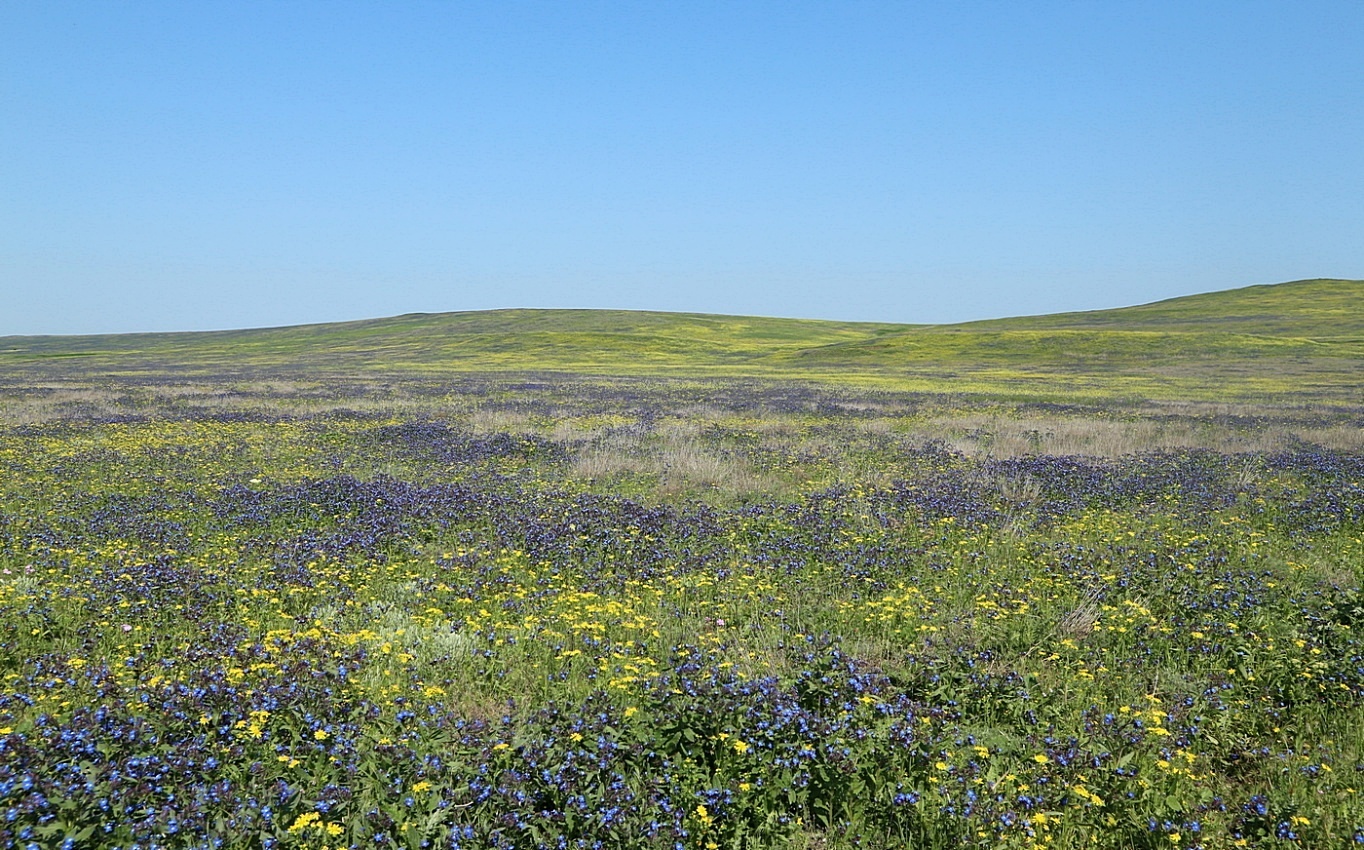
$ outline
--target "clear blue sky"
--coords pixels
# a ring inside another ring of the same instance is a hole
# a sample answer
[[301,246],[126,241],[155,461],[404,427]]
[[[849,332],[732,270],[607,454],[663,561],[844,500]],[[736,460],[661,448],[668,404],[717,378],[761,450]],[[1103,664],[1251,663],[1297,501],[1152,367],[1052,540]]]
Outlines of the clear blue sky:
[[930,323],[1117,306],[1197,292],[1308,277],[1364,276],[1364,2],[670,2],[132,2],[0,0],[0,334],[235,328],[497,307],[601,307]]

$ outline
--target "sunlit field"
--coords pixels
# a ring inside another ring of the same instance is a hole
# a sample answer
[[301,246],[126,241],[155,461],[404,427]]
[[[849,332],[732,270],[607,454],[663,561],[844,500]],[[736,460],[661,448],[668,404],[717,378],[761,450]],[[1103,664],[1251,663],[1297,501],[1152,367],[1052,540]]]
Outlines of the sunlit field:
[[1364,407],[1333,405],[1017,402],[794,382],[541,377],[377,378],[337,385],[295,377],[83,381],[8,378],[0,438],[0,844],[19,847],[1128,848],[1328,847],[1364,842],[1364,651],[1359,576],[1364,560]]

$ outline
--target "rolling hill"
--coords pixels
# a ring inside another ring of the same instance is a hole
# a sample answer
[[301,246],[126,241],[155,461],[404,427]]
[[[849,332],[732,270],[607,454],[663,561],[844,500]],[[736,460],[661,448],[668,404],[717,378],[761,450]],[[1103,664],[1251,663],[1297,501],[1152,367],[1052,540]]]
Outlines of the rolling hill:
[[240,331],[0,338],[0,371],[10,376],[67,374],[129,376],[288,373],[317,375],[393,373],[435,375],[465,372],[555,372],[607,375],[740,376],[849,381],[932,391],[1018,395],[1092,395],[1163,398],[1328,398],[1359,401],[1364,373],[1364,280],[1310,280],[1187,296],[1134,307],[941,325],[909,325],[606,310],[509,310],[407,315],[384,319]]

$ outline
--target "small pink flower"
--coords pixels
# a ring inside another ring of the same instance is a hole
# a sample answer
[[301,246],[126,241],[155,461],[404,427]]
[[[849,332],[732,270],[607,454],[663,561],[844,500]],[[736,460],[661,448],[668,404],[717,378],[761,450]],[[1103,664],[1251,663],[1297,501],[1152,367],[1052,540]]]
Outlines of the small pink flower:
[[126,623],[121,626],[122,631],[126,633],[132,631],[133,627],[131,624],[126,624]]

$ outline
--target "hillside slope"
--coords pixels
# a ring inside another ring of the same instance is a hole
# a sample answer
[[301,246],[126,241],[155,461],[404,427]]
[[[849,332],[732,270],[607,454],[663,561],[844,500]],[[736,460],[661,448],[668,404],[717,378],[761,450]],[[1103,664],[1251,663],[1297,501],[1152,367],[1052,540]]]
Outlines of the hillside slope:
[[1364,281],[1311,280],[1188,296],[1135,307],[933,326],[605,310],[510,310],[410,315],[364,321],[220,332],[0,338],[0,370],[14,377],[59,374],[154,375],[287,373],[319,376],[393,373],[435,375],[468,372],[552,372],[607,375],[737,376],[853,381],[929,391],[1065,397],[1114,395],[1177,398],[1325,398],[1359,400],[1364,370]]
[[909,328],[901,325],[635,311],[510,309],[487,311],[406,315],[391,318],[277,328],[228,331],[74,336],[0,337],[0,364],[80,357],[115,366],[162,363],[194,367],[235,364],[245,367],[322,367],[344,363],[349,367],[438,369],[449,368],[551,369],[619,365],[675,365],[685,367],[741,363],[779,352],[864,340]]
[[981,321],[952,326],[965,329],[1002,330],[1085,328],[1110,328],[1131,330],[1210,331],[1268,336],[1306,337],[1316,339],[1364,337],[1364,280],[1316,279],[1277,284],[1261,285],[1174,298],[1143,305],[1114,309]]
[[1074,386],[1101,380],[1138,387],[1150,395],[1153,385],[1208,390],[1229,381],[1228,392],[1279,394],[1295,384],[1304,392],[1328,391],[1332,395],[1358,394],[1364,369],[1364,281],[1312,280],[1187,296],[1134,307],[919,327],[868,339],[836,342],[792,353],[780,352],[773,357],[809,369],[845,369],[876,373],[936,370],[960,377],[1035,384],[1040,378]]

